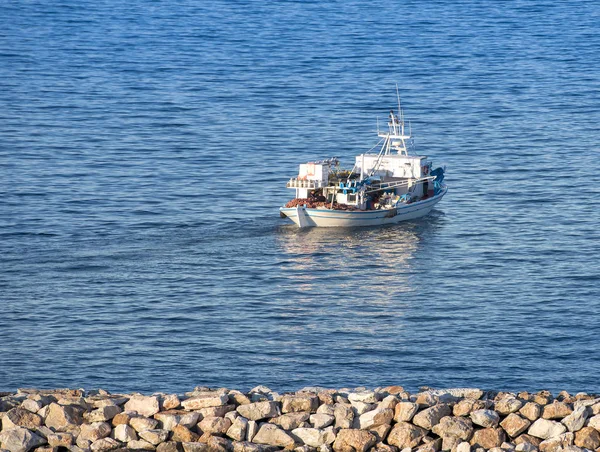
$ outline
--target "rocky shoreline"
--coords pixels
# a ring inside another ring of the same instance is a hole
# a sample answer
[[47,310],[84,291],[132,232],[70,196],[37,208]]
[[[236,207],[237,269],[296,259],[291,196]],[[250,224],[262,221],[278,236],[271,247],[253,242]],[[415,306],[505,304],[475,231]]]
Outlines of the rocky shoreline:
[[279,394],[262,385],[245,393],[236,390],[199,387],[187,394],[111,394],[106,391],[20,389],[15,393],[0,393],[0,451],[22,452],[31,451],[108,451],[131,450],[169,452],[267,452],[285,450],[304,452],[393,452],[440,452],[511,452],[564,452],[600,451],[600,398],[584,393],[573,395],[563,392],[554,396],[549,391],[512,393],[487,392],[477,389],[423,390],[412,395],[398,385],[370,390],[364,388],[335,390],[319,388],[305,388],[294,393]]

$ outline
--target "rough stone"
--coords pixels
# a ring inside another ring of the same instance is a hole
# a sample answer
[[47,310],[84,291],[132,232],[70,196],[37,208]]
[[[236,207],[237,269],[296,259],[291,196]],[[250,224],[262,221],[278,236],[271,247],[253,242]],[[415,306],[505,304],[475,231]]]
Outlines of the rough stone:
[[292,430],[301,426],[305,422],[309,420],[310,414],[307,412],[296,412],[294,413],[287,413],[277,417],[269,419],[269,422],[280,426],[286,430]]
[[376,436],[377,443],[383,442],[387,437],[388,434],[391,429],[391,425],[389,424],[383,424],[378,426],[367,429]]
[[50,447],[69,447],[73,444],[74,438],[72,434],[65,432],[60,433],[54,433],[47,436],[47,441]]
[[94,452],[113,450],[119,448],[121,444],[113,438],[108,437],[100,439],[95,441],[90,445],[90,449]]
[[225,405],[228,403],[229,398],[226,394],[212,393],[208,393],[206,394],[198,395],[182,401],[181,404],[186,410],[198,410],[204,408],[215,407]]
[[24,408],[18,407],[10,410],[2,417],[2,426],[3,430],[6,430],[17,427],[23,427],[29,429],[34,429],[44,424],[40,416]]
[[139,436],[144,440],[154,445],[158,445],[158,444],[167,440],[169,436],[169,431],[162,429],[149,429],[151,430],[146,430],[139,432]]
[[48,409],[45,420],[45,425],[57,431],[69,431],[78,427],[83,421],[81,411],[75,407],[71,406],[62,406],[56,403],[51,403],[48,407]]
[[384,398],[378,405],[379,408],[388,408],[394,410],[396,406],[400,401],[398,397],[393,395],[389,395]]
[[177,425],[173,426],[172,433],[172,440],[179,442],[193,442],[198,441],[199,435],[193,432],[188,428],[182,425]]
[[570,432],[574,432],[579,430],[583,427],[588,416],[588,412],[587,407],[581,406],[574,409],[572,413],[567,416],[561,421],[567,428]]
[[207,441],[207,444],[209,448],[210,452],[230,452],[232,449],[232,444],[230,440],[222,437],[210,436]]
[[[442,418],[438,424],[433,427],[432,432],[445,439],[451,437],[464,441],[468,441],[471,437],[473,432],[473,426],[471,420],[463,417],[446,416]],[[444,450],[448,450],[452,448],[447,449],[444,446]]]
[[204,433],[208,433],[212,435],[224,435],[231,426],[232,422],[228,419],[220,417],[206,417],[198,424],[198,428]]
[[130,450],[155,450],[155,446],[152,444],[144,440],[134,440],[136,441],[131,441],[127,443],[127,449]]
[[377,403],[377,399],[375,391],[362,391],[360,392],[356,392],[348,394],[348,400],[351,402],[361,402],[369,404]]
[[229,429],[227,430],[226,435],[234,440],[239,441],[244,441],[246,438],[248,426],[248,420],[242,416],[238,416],[233,422]]
[[220,406],[203,408],[197,411],[200,416],[200,420],[206,417],[223,417],[230,412],[235,411],[236,407],[235,405],[224,405]]
[[183,425],[184,427],[191,428],[195,426],[198,422],[200,417],[200,413],[194,411],[190,412],[179,410],[170,410],[155,414],[153,418],[159,422],[162,429],[171,430],[177,425]]
[[155,429],[158,425],[159,422],[157,420],[145,417],[134,417],[129,420],[129,425],[135,429],[138,433],[142,431],[147,430]]
[[376,437],[371,433],[367,431],[354,429],[341,429],[337,434],[335,441],[333,444],[333,450],[337,452],[365,452],[376,443]]
[[429,430],[440,421],[441,418],[452,414],[452,410],[448,405],[444,404],[438,404],[417,413],[412,419],[412,423],[419,427]]
[[38,446],[40,446],[46,443],[45,439],[23,427],[15,427],[10,429],[4,430],[0,433],[0,447],[8,450],[12,452],[26,452]]
[[398,447],[400,449],[416,447],[427,433],[427,431],[422,428],[418,427],[407,422],[401,421],[394,425],[388,436],[387,440],[388,444]]
[[592,427],[587,426],[575,433],[575,445],[582,448],[593,450],[600,448],[600,434],[597,430]]
[[78,439],[87,440],[93,443],[98,440],[109,436],[112,430],[111,426],[107,423],[103,422],[97,422],[90,424],[82,424],[78,438]]
[[378,406],[375,404],[368,404],[363,402],[357,401],[353,402],[350,402],[355,412],[355,414],[359,416],[363,414],[376,408]]
[[573,410],[568,404],[563,402],[556,401],[551,404],[547,405],[543,407],[542,418],[547,419],[561,419],[569,415]]
[[415,414],[419,411],[419,407],[416,403],[410,402],[399,402],[396,406],[394,413],[394,420],[397,422],[410,422]]
[[124,424],[118,424],[113,430],[112,434],[113,438],[121,442],[126,443],[130,441],[134,441],[138,439],[138,437],[135,431],[131,426]]
[[347,405],[343,404],[336,404],[334,412],[335,420],[335,424],[336,428],[349,429],[352,425],[354,417],[354,413],[351,407]]
[[253,442],[261,444],[283,447],[289,447],[294,445],[295,443],[294,439],[286,432],[273,424],[267,423],[262,425],[254,437]]
[[122,412],[122,410],[119,406],[115,405],[107,405],[99,408],[84,415],[85,420],[90,423],[97,422],[103,422],[108,421],[114,418],[118,414]]
[[480,409],[482,410],[477,410],[470,413],[471,420],[475,424],[484,427],[497,427],[499,423],[500,419],[498,413],[492,410],[484,409]]
[[258,420],[276,417],[280,415],[280,411],[278,403],[270,401],[266,401],[262,402],[258,402],[239,406],[236,411],[242,416],[250,420],[258,421]]
[[274,452],[281,450],[278,447],[251,443],[252,442],[233,442],[233,452]]
[[332,432],[328,432],[321,429],[313,428],[297,428],[292,431],[292,436],[299,438],[303,444],[312,447],[319,447],[325,444],[329,444],[334,442],[335,436]]
[[44,406],[41,401],[35,400],[28,398],[21,403],[21,408],[22,408],[29,411],[33,413],[37,413]]
[[470,444],[475,447],[479,446],[485,449],[490,449],[495,447],[499,447],[505,440],[505,434],[503,430],[499,428],[492,428],[491,427],[478,430],[476,430],[473,435],[470,441]]
[[489,406],[485,401],[467,398],[459,401],[454,405],[453,410],[453,416],[467,416],[472,412],[478,410],[485,409]]
[[530,443],[522,443],[518,445],[513,449],[517,452],[537,452],[538,449],[532,444]]
[[123,410],[130,411],[135,411],[139,414],[143,416],[149,417],[159,412],[160,406],[158,397],[154,396],[143,396],[137,395],[130,398],[126,403]]
[[505,416],[509,414],[517,412],[523,405],[521,401],[512,396],[508,396],[510,397],[505,397],[496,402],[493,409],[501,415]]
[[359,421],[360,429],[364,429],[367,430],[380,425],[386,424],[390,424],[394,416],[394,411],[389,408],[379,408],[365,413],[360,416]]
[[156,451],[159,452],[179,452],[178,443],[179,442],[173,441],[167,441],[165,442],[160,444],[156,447]]
[[179,408],[181,404],[179,397],[175,394],[169,394],[164,397],[164,398],[162,402],[162,406],[164,410],[173,410]]
[[471,452],[471,446],[468,441],[467,443],[466,441],[458,444],[456,448],[456,452]]
[[315,413],[319,405],[319,400],[317,396],[308,394],[303,394],[299,395],[289,395],[283,396],[281,400],[282,406],[281,410],[283,413],[298,412],[304,412]]
[[543,406],[548,404],[552,402],[553,398],[552,394],[548,391],[541,391],[539,392],[533,396],[533,402]]
[[518,412],[524,417],[531,421],[535,421],[541,416],[542,410],[541,406],[534,402],[527,402]]
[[332,425],[335,420],[335,418],[333,415],[321,413],[311,414],[309,419],[314,428],[324,428],[330,425]]
[[516,437],[522,433],[527,430],[531,423],[529,420],[523,418],[516,413],[512,412],[499,424],[511,438]]
[[528,434],[542,439],[546,439],[550,438],[555,437],[563,433],[567,430],[565,426],[558,422],[545,419],[538,419],[531,425],[528,431]]
[[112,425],[114,426],[122,424],[128,424],[132,417],[136,417],[132,414],[134,412],[124,412],[117,414],[112,420]]
[[514,444],[519,445],[517,444],[525,443],[523,442],[529,443],[537,447],[543,441],[539,438],[535,437],[528,434],[521,434],[513,440]]
[[574,444],[575,435],[571,432],[567,432],[560,435],[556,437],[547,439],[539,443],[538,447],[541,452],[558,452],[563,448]]
[[249,420],[248,423],[247,434],[246,441],[252,441],[257,432],[259,427],[257,422],[255,421]]

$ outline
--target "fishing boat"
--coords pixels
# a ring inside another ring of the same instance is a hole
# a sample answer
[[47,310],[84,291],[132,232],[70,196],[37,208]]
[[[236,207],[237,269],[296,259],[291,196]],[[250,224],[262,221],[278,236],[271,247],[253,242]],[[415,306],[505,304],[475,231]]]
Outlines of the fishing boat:
[[312,227],[352,227],[386,225],[419,218],[428,214],[447,192],[448,188],[444,182],[445,168],[439,167],[434,169],[432,161],[425,155],[413,155],[408,146],[412,143],[410,123],[406,134],[404,117],[398,96],[398,115],[390,111],[387,131],[376,130],[380,140],[371,150],[356,157],[354,166],[349,172],[341,169],[338,157],[300,164],[298,176],[291,178],[287,183],[287,187],[295,190],[295,197],[280,209],[280,217],[289,219],[301,228]]

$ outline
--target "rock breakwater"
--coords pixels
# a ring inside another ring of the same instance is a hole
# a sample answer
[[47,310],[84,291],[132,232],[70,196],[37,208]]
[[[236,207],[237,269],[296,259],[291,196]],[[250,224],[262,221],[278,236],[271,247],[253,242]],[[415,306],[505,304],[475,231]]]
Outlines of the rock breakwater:
[[294,393],[280,394],[260,385],[246,393],[237,390],[200,388],[185,394],[111,394],[102,390],[20,390],[15,393],[0,393],[0,452],[116,451],[129,450],[168,452],[265,452],[284,450],[303,452],[414,452],[513,452],[571,452],[600,451],[600,397],[583,393],[573,395],[563,392],[554,396],[550,392],[526,393],[485,392],[478,389],[426,390],[412,394],[397,385],[369,390],[364,388],[335,390],[319,388],[305,388]]

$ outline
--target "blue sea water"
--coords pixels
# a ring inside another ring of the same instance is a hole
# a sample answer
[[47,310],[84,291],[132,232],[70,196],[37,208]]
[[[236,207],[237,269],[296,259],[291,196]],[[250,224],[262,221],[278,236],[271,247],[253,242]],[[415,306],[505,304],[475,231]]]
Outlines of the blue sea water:
[[[600,264],[600,4],[596,1],[326,1],[4,0],[0,5],[0,391],[30,386],[103,388],[115,391],[186,391],[199,384],[247,389],[260,383],[284,391],[309,385],[342,386],[401,384],[409,388],[473,386],[491,389],[600,392]],[[301,231],[279,218],[278,209],[292,194],[284,185],[302,162],[339,155],[345,164],[376,143],[375,126],[394,107],[396,82],[415,136],[416,150],[447,166],[449,193],[428,218],[391,227]]]

